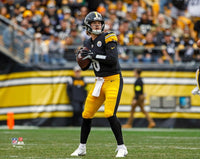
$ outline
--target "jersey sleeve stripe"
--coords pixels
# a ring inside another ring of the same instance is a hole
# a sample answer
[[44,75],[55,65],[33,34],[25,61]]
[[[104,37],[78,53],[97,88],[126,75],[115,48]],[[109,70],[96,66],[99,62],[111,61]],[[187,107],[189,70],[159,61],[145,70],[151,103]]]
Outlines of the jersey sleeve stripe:
[[113,41],[118,41],[117,36],[113,33],[111,34],[109,34],[105,36],[105,42],[107,43]]

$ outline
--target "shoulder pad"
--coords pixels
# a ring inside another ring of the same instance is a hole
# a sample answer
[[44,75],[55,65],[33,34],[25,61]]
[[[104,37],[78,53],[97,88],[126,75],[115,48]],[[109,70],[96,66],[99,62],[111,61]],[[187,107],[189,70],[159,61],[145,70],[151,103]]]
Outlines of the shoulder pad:
[[113,32],[108,32],[105,36],[105,43],[107,44],[109,42],[114,41],[112,42],[117,42],[118,40],[116,34]]

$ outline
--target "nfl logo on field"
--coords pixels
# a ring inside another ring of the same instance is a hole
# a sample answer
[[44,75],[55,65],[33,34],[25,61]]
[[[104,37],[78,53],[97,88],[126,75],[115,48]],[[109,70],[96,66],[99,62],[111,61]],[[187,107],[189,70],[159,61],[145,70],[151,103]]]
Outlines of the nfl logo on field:
[[12,138],[12,144],[14,148],[16,146],[18,142],[18,139],[16,138]]

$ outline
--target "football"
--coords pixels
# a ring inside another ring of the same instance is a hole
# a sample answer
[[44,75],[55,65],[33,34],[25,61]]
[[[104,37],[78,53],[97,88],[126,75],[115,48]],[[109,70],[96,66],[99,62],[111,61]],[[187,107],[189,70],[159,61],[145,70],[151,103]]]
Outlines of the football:
[[88,59],[83,60],[84,57],[81,56],[82,53],[90,50],[86,47],[82,47],[84,48],[79,49],[77,53],[76,60],[78,64],[81,68],[83,70],[92,62],[90,61],[92,60]]
[[197,42],[197,47],[200,48],[200,38]]

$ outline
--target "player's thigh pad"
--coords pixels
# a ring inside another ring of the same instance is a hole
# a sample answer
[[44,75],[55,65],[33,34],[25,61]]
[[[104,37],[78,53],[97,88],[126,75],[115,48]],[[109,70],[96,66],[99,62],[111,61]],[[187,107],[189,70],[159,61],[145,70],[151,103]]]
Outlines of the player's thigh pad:
[[105,99],[105,97],[101,89],[100,95],[101,96],[97,97],[92,96],[92,93],[94,89],[95,85],[95,83],[93,87],[90,91],[86,99],[84,110],[82,114],[82,117],[88,119],[89,117],[89,119],[93,118],[95,114],[103,103]]

